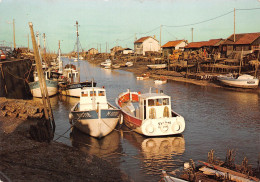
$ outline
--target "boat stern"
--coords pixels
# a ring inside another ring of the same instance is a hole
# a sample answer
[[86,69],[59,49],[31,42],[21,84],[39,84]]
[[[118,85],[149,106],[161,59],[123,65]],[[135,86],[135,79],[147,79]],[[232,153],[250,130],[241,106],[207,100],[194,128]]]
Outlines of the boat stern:
[[185,129],[185,121],[183,117],[181,116],[175,116],[177,117],[168,118],[150,119],[145,120],[140,128],[141,129],[141,133],[147,136],[165,136],[170,135],[181,134]]

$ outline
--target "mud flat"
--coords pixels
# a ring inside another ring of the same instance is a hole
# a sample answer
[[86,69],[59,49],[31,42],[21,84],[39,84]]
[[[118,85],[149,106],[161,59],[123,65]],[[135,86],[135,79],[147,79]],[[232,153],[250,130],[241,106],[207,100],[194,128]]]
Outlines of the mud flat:
[[[23,118],[6,115],[7,116],[0,116],[0,181],[76,181],[132,181],[129,177],[121,171],[115,166],[108,162],[95,156],[86,154],[74,148],[58,142],[52,141],[49,143],[35,141],[31,139],[29,132],[30,126],[36,124],[40,119],[23,119]],[[9,100],[1,98],[0,101],[0,106],[4,102],[9,102]]]

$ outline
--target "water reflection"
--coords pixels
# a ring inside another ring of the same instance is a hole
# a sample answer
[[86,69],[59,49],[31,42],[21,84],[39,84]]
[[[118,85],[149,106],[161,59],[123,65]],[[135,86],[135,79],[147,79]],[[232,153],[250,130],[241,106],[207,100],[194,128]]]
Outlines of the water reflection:
[[129,132],[131,133],[125,133],[124,136],[125,139],[140,151],[140,155],[141,155],[140,159],[142,162],[142,170],[144,170],[146,174],[160,174],[161,170],[161,169],[168,170],[166,169],[171,170],[175,167],[180,165],[181,161],[178,158],[178,156],[183,154],[185,150],[185,140],[183,136],[182,135],[178,135],[169,137],[161,137],[147,138],[134,132]]
[[87,135],[76,128],[74,126],[70,134],[70,137],[72,145],[73,146],[77,148],[86,153],[98,156],[99,157],[108,157],[113,155],[113,153],[117,153],[120,152],[119,143],[120,145],[120,136],[118,132],[116,131],[111,132],[109,135],[100,139],[97,139],[88,135]]

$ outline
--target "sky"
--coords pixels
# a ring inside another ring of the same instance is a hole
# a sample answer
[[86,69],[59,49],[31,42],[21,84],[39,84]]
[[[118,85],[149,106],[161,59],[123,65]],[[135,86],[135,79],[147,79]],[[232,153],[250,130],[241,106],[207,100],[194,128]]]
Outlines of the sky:
[[[13,30],[12,21],[15,20],[15,35],[16,45],[22,47],[27,47],[28,43],[28,36],[30,32],[28,22],[33,22],[34,32],[39,31],[41,38],[41,44],[43,47],[43,32],[46,36],[46,43],[47,51],[58,52],[58,41],[61,40],[61,49],[62,53],[67,53],[76,50],[76,21],[79,21],[79,32],[80,48],[87,50],[91,48],[97,48],[103,52],[115,46],[119,46],[133,48],[135,40],[145,36],[155,36],[159,42],[161,36],[161,45],[174,40],[184,39],[192,42],[192,33],[191,29],[193,28],[193,41],[205,41],[217,38],[228,38],[234,31],[234,8],[236,9],[235,14],[235,28],[236,33],[245,33],[260,32],[260,0],[0,0],[0,44],[13,44]],[[30,39],[30,47],[32,50],[31,39]]]

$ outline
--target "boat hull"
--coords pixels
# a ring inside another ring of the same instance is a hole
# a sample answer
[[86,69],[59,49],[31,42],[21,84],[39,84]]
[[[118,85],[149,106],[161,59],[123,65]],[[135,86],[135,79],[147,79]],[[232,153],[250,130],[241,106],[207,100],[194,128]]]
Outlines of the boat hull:
[[167,67],[167,64],[156,64],[154,65],[147,65],[148,68],[153,69],[163,69]]
[[90,135],[91,136],[99,138],[103,137],[107,135],[114,130],[120,118],[120,110],[115,108],[107,109],[100,110],[99,114],[96,110],[82,111],[77,111],[77,110],[79,103],[77,103],[73,108],[71,112],[74,126],[76,127],[83,132]]
[[[58,81],[50,80],[46,80],[47,91],[49,96],[51,97],[52,96],[56,95],[58,92]],[[35,97],[42,97],[39,81],[35,81],[37,82],[30,82],[29,84],[30,90],[34,98]]]
[[242,80],[241,80],[229,78],[219,78],[219,81],[223,84],[227,86],[239,88],[257,88],[259,84],[259,79]]

